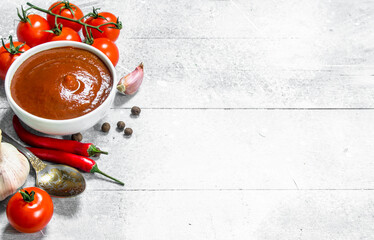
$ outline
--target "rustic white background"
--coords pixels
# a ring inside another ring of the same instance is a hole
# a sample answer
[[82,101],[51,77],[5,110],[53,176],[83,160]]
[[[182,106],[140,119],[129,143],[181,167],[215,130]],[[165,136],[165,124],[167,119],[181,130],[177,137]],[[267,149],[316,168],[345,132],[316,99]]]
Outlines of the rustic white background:
[[[88,189],[78,197],[67,199],[54,199],[55,213],[49,225],[41,232],[26,235],[16,232],[7,222],[5,210],[8,199],[0,203],[0,239],[197,239],[373,239],[374,232],[374,2],[353,0],[228,0],[212,1],[190,0],[137,0],[93,1],[75,1],[86,12],[95,6],[120,16],[124,26],[117,43],[122,56],[116,70],[122,75],[144,61],[146,75],[140,91],[133,97],[117,96],[109,115],[97,125],[82,133],[85,141],[95,143],[111,153],[97,160],[100,169],[126,182],[125,187],[119,186],[97,175],[85,174]],[[5,37],[14,33],[17,25],[16,8],[26,1],[1,0],[0,36]],[[6,101],[3,84],[0,82],[0,127],[15,136],[11,123],[12,113]],[[134,131],[132,138],[126,138],[114,128],[117,120],[124,120]],[[143,109],[140,118],[130,118],[130,109],[134,104]],[[108,135],[98,131],[103,121],[111,122],[112,128]],[[47,8],[53,1],[33,0],[34,4]],[[33,186],[34,178],[33,173],[25,186]]]

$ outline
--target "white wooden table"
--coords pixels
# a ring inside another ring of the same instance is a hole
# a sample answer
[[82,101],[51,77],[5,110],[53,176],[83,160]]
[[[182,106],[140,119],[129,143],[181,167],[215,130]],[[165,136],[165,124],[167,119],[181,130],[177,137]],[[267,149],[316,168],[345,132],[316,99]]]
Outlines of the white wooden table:
[[[97,125],[82,133],[85,141],[95,143],[111,153],[97,160],[100,169],[126,182],[125,187],[118,186],[98,175],[85,174],[88,189],[79,197],[64,199],[54,199],[55,213],[49,225],[41,232],[26,235],[16,232],[7,222],[5,211],[8,199],[0,203],[0,239],[201,239],[371,239],[374,233],[374,11],[374,2],[353,0],[339,1],[290,0],[280,1],[271,0],[191,1],[142,0],[90,1],[76,1],[86,13],[92,5],[119,15],[124,27],[117,42],[122,55],[117,68],[120,75],[144,61],[146,75],[140,91],[132,97],[117,96],[109,115]],[[16,35],[16,8],[26,1],[2,0],[0,4],[1,17],[0,36]],[[6,100],[3,83],[0,83],[0,127],[15,136],[11,123],[12,113]],[[126,138],[114,128],[118,120],[124,120],[134,131],[132,138]],[[142,107],[141,117],[130,118],[130,108],[135,105]],[[113,127],[107,135],[99,131],[100,124],[107,120]],[[52,2],[33,0],[34,5],[48,7]],[[25,185],[34,185],[33,172]]]

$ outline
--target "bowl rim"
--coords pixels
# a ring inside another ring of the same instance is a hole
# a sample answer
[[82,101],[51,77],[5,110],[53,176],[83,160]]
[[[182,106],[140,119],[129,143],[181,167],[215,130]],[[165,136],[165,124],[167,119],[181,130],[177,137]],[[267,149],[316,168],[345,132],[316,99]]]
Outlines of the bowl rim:
[[[34,121],[43,122],[47,124],[53,124],[62,125],[72,123],[88,118],[105,107],[106,103],[111,101],[114,96],[116,92],[115,81],[116,83],[116,73],[115,68],[112,63],[106,55],[99,50],[95,48],[90,45],[84,43],[73,41],[55,41],[41,44],[30,49],[20,55],[11,65],[6,75],[5,80],[4,86],[7,99],[11,106],[15,107],[21,113]],[[66,119],[50,119],[37,116],[28,112],[19,106],[14,100],[11,95],[10,88],[13,77],[15,73],[18,69],[23,63],[25,61],[32,56],[38,53],[55,48],[60,48],[62,47],[74,47],[86,50],[94,54],[100,58],[108,68],[112,76],[112,88],[109,94],[105,100],[96,108],[88,113],[74,118]]]

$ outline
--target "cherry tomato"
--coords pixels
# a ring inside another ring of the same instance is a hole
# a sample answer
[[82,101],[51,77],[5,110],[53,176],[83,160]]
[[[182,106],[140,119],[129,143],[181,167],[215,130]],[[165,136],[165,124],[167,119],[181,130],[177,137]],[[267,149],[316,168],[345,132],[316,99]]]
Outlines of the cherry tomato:
[[62,29],[59,35],[53,34],[50,33],[50,35],[48,41],[59,41],[63,40],[74,41],[82,42],[82,41],[78,33],[74,30],[68,27],[62,27]]
[[[80,8],[75,5],[76,4],[69,3],[69,1],[59,1],[54,3],[48,8],[53,12],[51,13],[57,14],[61,16],[76,20],[80,19],[84,16],[83,13]],[[82,25],[78,23],[63,19],[59,18],[58,17],[57,22],[59,24],[61,23],[64,27],[68,27],[73,29],[78,32],[82,27]],[[47,19],[50,26],[51,28],[55,27],[55,16],[48,14],[47,15]]]
[[[12,63],[21,55],[21,53],[30,49],[31,48],[27,45],[21,42],[14,42],[12,41],[12,37],[11,36],[9,37],[10,41],[11,42],[4,45],[0,48],[0,78],[4,80],[7,72]],[[24,44],[23,46],[20,45]]]
[[[17,230],[21,232],[27,233],[31,233],[36,232],[41,230],[48,224],[52,217],[53,213],[53,203],[51,198],[48,193],[41,189],[36,187],[28,187],[20,191],[15,194],[9,201],[6,210],[7,217],[10,224]],[[21,191],[24,193],[20,194]]]
[[96,38],[98,39],[94,39],[92,46],[96,48],[105,54],[110,60],[115,67],[118,62],[119,58],[119,51],[115,43],[110,40],[106,38]]
[[49,35],[49,33],[44,31],[50,29],[49,25],[47,21],[47,20],[40,16],[38,15],[32,14],[27,16],[30,22],[28,22],[20,21],[17,28],[17,36],[19,41],[24,43],[25,41],[28,46],[33,47],[46,42]]
[[[92,34],[93,38],[107,38],[114,42],[117,40],[120,33],[120,29],[116,28],[112,28],[115,26],[112,24],[108,24],[110,25],[105,25],[99,28],[104,31],[101,34],[97,29],[89,28],[88,27],[88,31],[92,30]],[[94,26],[98,26],[105,23],[112,22],[117,22],[117,17],[111,13],[107,12],[102,12],[97,14],[99,15],[95,17],[89,17],[86,21],[87,24]],[[87,34],[85,30],[83,30],[83,33],[86,38]]]

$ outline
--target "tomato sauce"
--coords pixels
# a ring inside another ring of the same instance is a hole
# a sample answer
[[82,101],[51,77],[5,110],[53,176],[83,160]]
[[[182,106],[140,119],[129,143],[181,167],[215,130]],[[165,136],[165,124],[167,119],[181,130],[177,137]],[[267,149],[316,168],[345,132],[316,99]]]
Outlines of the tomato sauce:
[[43,51],[34,55],[22,63],[14,75],[11,84],[11,93],[12,97],[19,106],[26,111],[32,114],[43,118],[60,120],[65,119],[69,119],[81,116],[92,111],[102,104],[108,96],[113,86],[113,80],[110,72],[108,68],[100,58],[88,51],[81,49],[70,47],[63,47]]

